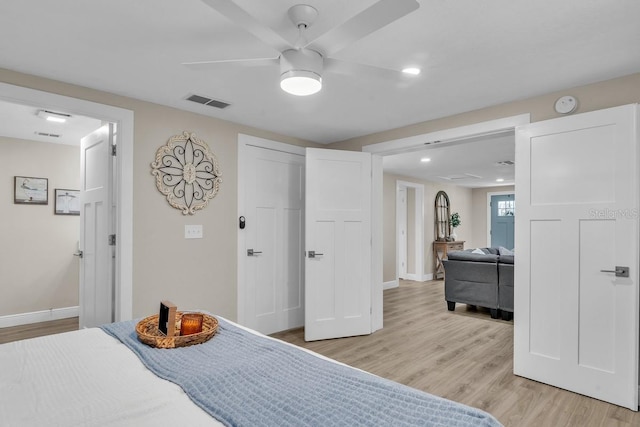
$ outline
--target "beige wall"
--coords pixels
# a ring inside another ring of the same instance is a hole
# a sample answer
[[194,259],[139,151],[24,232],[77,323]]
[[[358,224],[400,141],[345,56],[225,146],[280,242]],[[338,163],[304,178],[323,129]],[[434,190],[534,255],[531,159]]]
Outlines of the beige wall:
[[[0,316],[78,306],[78,259],[71,254],[76,253],[79,236],[79,216],[54,215],[54,188],[79,189],[80,179],[80,147],[0,137],[0,169],[2,184],[0,188],[0,233],[2,244],[0,248],[0,281],[2,292],[0,300]],[[48,179],[48,205],[34,205],[14,204],[14,176],[30,176]]]
[[[168,299],[185,309],[205,309],[235,320],[237,311],[237,260],[237,134],[242,133],[292,144],[318,146],[301,140],[188,112],[103,92],[0,69],[0,81],[7,83],[124,108],[134,111],[133,219],[133,317],[141,317],[156,312],[160,300]],[[156,189],[150,166],[155,157],[156,150],[172,136],[186,131],[194,132],[207,143],[219,160],[223,181],[218,195],[212,200],[207,208],[193,216],[185,216],[178,210],[171,207]],[[184,228],[186,224],[203,224],[204,238],[184,240]],[[10,312],[24,312],[29,307],[12,307]]]
[[425,274],[433,274],[434,266],[432,247],[432,243],[434,239],[434,202],[437,192],[442,190],[448,193],[451,205],[451,213],[458,212],[461,218],[461,225],[456,229],[458,240],[465,241],[471,239],[473,230],[472,217],[473,213],[472,204],[472,189],[451,185],[440,184],[392,174],[384,174],[383,179],[383,282],[392,282],[397,278],[396,265],[396,182],[400,180],[424,185],[424,205],[425,219],[424,225],[425,259],[424,270]]
[[487,246],[487,223],[488,219],[487,210],[487,193],[515,191],[515,186],[498,186],[500,187],[481,188],[473,189],[472,196],[472,204],[473,208],[472,221],[472,234],[469,247],[483,247]]

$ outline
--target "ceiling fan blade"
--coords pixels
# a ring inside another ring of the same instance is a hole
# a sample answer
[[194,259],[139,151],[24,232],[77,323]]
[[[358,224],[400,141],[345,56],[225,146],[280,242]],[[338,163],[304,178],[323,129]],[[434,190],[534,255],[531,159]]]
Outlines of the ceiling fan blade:
[[210,69],[216,68],[220,66],[224,66],[226,64],[238,64],[250,66],[279,65],[279,55],[278,57],[260,58],[255,58],[243,59],[245,58],[217,60],[203,61],[185,62],[181,64],[195,70]]
[[324,68],[326,72],[352,76],[369,76],[382,79],[394,81],[401,79],[405,81],[410,81],[416,78],[418,76],[411,76],[404,73],[400,70],[380,67],[366,64],[349,62],[332,58],[324,58]]
[[201,0],[206,4],[259,39],[279,52],[291,48],[291,44],[275,31],[262,23],[241,8],[231,0]]
[[419,8],[419,3],[415,0],[381,0],[337,27],[330,30],[309,43],[308,45],[321,51],[325,57],[339,51],[354,42],[402,17]]

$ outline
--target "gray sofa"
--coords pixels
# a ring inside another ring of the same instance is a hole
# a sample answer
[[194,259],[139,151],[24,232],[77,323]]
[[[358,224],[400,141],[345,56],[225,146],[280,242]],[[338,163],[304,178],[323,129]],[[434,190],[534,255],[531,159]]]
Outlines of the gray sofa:
[[479,248],[483,253],[473,253],[474,249],[469,249],[462,251],[449,252],[443,263],[445,271],[445,299],[449,310],[454,312],[456,303],[461,303],[488,308],[492,318],[496,319],[500,316],[505,320],[511,320],[513,316],[513,294],[514,284],[513,280],[514,258],[513,252],[509,251],[504,248]]

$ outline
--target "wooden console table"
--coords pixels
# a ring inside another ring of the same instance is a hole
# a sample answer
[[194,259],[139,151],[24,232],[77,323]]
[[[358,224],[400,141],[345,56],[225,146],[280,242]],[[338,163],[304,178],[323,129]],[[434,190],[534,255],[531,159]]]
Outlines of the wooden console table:
[[433,250],[435,267],[434,270],[434,279],[443,279],[445,274],[444,266],[442,261],[447,258],[447,253],[453,251],[464,250],[464,241],[453,241],[449,242],[445,241],[433,241]]

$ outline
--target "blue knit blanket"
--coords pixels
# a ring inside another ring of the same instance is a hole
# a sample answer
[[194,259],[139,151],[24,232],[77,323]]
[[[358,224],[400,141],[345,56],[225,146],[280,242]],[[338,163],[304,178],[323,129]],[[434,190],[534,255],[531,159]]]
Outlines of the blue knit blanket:
[[172,349],[156,349],[139,342],[135,330],[136,321],[120,322],[102,326],[104,331],[120,340],[138,356],[145,366],[158,376],[179,385],[194,402],[212,416],[227,426],[446,426],[501,426],[497,420],[485,412],[451,401],[345,366],[328,361],[281,342],[253,334],[219,318],[218,333],[206,343],[187,347]]

